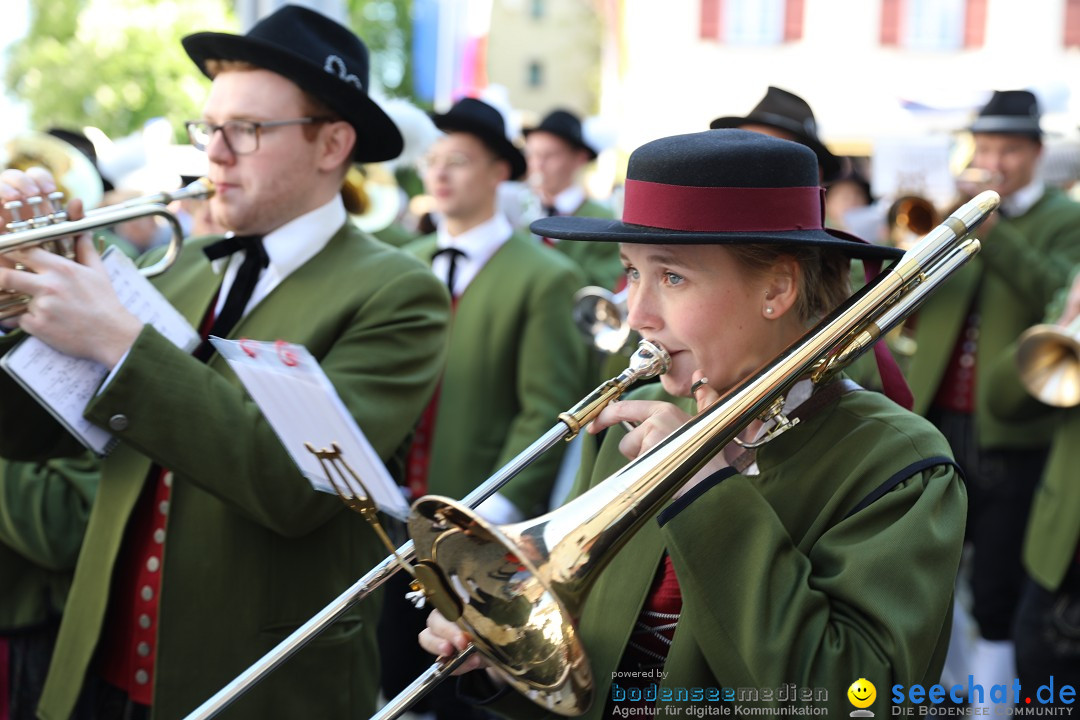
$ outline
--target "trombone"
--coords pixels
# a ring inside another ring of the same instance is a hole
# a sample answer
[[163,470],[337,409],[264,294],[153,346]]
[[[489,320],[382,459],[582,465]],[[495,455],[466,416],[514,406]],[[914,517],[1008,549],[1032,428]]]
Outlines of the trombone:
[[374,717],[383,720],[396,717],[474,652],[482,652],[509,685],[550,712],[572,717],[584,713],[592,702],[593,677],[575,625],[588,590],[611,558],[667,501],[690,478],[755,418],[778,420],[768,439],[795,425],[780,414],[786,392],[801,378],[808,377],[819,385],[862,353],[919,306],[929,293],[979,251],[979,240],[965,238],[1001,202],[998,194],[986,191],[967,203],[912,248],[894,265],[767,365],[649,451],[563,507],[527,522],[495,526],[459,502],[431,495],[415,502],[408,522],[419,564],[435,584],[425,584],[424,593],[447,618],[458,623],[474,640],[465,650],[440,660]]
[[[55,208],[63,198],[62,192],[51,193],[45,198],[29,198],[26,203],[15,201],[5,203],[4,207],[13,216],[13,221],[7,224],[8,234],[0,235],[0,255],[37,245],[71,260],[75,258],[73,237],[78,234],[110,226],[138,218],[155,215],[163,218],[170,225],[172,236],[163,257],[152,265],[139,270],[146,277],[157,276],[169,269],[179,256],[184,238],[184,234],[178,219],[166,206],[173,201],[188,199],[206,199],[214,195],[214,185],[208,178],[200,178],[182,189],[145,196],[117,205],[91,210],[81,220],[69,220],[66,212],[61,209],[51,212],[42,212],[45,199]],[[0,321],[24,313],[31,297],[0,289]],[[32,214],[27,219],[22,217],[23,208],[29,208]]]
[[[569,410],[559,415],[558,422],[542,436],[460,501],[461,507],[476,508],[542,454],[562,441],[570,441],[612,401],[618,398],[637,382],[667,372],[671,359],[663,348],[649,341],[642,341],[629,361],[629,366],[618,375],[601,384]],[[406,563],[414,558],[414,542],[409,540],[395,550],[390,546],[391,554],[275,647],[187,716],[184,720],[205,720],[215,716],[328,627],[350,608],[380,587]]]

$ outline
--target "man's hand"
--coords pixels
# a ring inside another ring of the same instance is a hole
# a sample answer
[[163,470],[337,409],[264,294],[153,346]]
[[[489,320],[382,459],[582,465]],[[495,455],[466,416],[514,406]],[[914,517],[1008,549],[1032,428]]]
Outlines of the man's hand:
[[[112,369],[129,349],[141,330],[143,324],[121,305],[89,236],[85,234],[76,240],[76,263],[34,245],[0,254],[0,287],[13,293],[28,295],[32,298],[25,313],[2,323],[5,329],[21,328],[65,354],[94,360]],[[42,168],[32,168],[25,171],[7,170],[0,173],[0,208],[8,201],[22,201],[35,196],[45,197],[57,188],[52,176]],[[68,207],[69,219],[81,219],[84,215],[81,200],[73,200]],[[4,227],[13,220],[10,213],[0,209]],[[49,213],[54,210],[45,200],[40,211]],[[0,240],[11,240],[17,233]],[[26,268],[16,270],[16,263]]]

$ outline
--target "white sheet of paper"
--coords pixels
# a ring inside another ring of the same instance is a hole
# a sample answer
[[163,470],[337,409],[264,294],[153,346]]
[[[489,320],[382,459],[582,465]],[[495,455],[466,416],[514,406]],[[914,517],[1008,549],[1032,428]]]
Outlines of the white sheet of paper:
[[320,451],[336,444],[341,448],[342,459],[354,469],[364,483],[362,487],[346,475],[346,481],[355,496],[370,496],[382,512],[403,520],[407,518],[409,509],[401,488],[397,485],[314,357],[302,346],[273,342],[237,341],[212,338],[211,342],[230,365],[277,435],[297,466],[316,490],[337,494],[319,460],[306,448],[307,443]]
[[[0,359],[0,365],[44,406],[77,438],[90,449],[102,456],[107,453],[115,442],[112,434],[83,418],[84,411],[108,373],[105,367],[90,360],[68,356],[52,348],[31,335]],[[174,344],[189,352],[200,342],[199,335],[186,320],[139,271],[130,258],[111,246],[103,256],[103,261],[121,303],[141,320],[151,325]]]

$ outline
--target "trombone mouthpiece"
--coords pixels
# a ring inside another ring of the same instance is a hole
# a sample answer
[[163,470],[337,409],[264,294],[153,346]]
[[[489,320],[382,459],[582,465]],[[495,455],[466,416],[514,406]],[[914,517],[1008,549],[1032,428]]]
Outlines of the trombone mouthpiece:
[[629,370],[639,379],[646,379],[665,374],[670,369],[671,359],[667,351],[657,342],[642,339],[629,361]]

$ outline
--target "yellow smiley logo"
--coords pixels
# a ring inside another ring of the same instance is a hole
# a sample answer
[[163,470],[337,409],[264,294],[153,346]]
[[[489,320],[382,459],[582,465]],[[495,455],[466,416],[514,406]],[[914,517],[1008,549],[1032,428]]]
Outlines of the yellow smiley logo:
[[861,678],[850,685],[847,693],[849,700],[854,707],[862,709],[871,706],[876,698],[876,689],[874,685],[864,678]]

